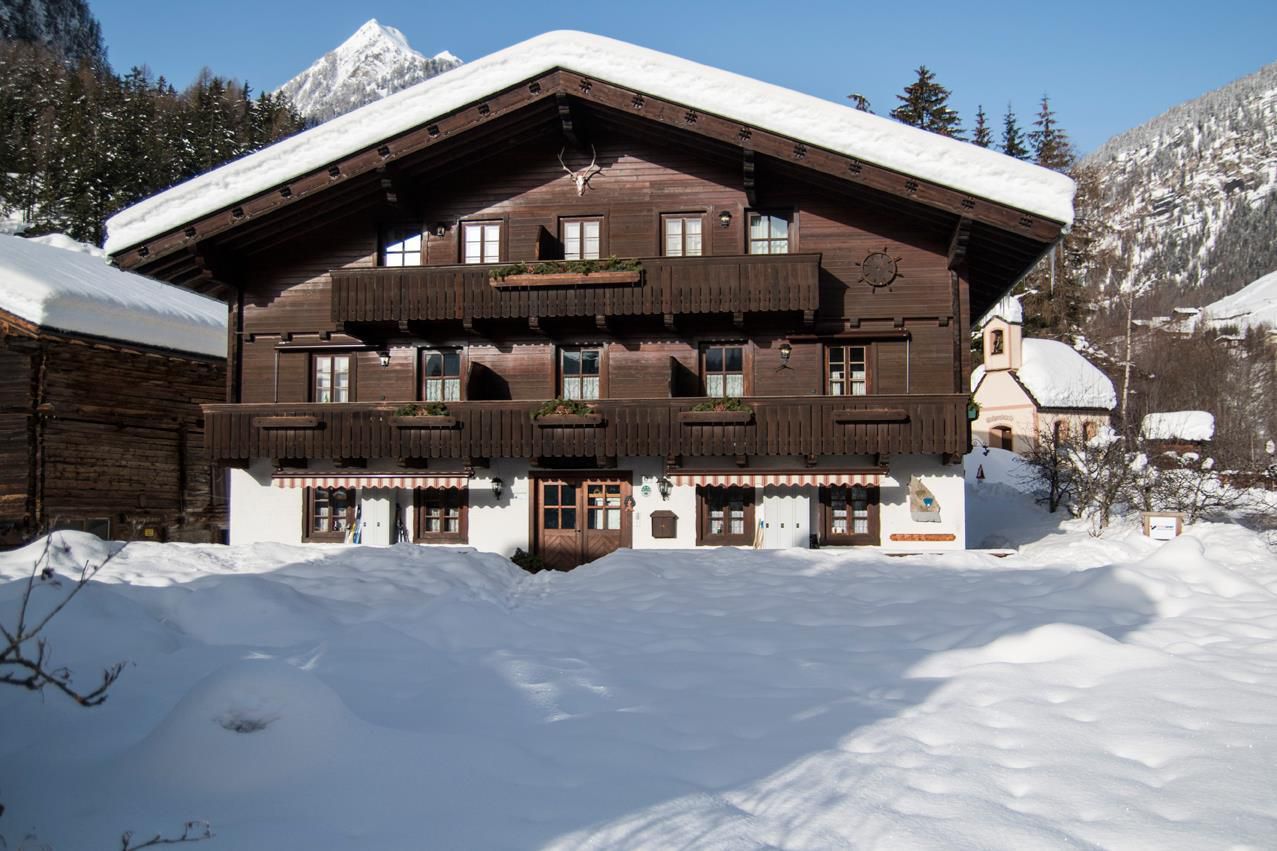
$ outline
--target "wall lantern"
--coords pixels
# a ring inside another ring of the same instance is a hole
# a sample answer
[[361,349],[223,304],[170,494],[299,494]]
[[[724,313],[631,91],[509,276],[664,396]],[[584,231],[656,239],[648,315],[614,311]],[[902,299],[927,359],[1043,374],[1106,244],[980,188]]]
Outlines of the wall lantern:
[[792,345],[788,342],[783,342],[779,348],[779,353],[782,365],[783,366],[787,365],[792,354]]
[[388,367],[390,364],[391,356],[389,350],[382,350],[378,352],[379,359],[381,367]]
[[504,487],[504,481],[499,477],[494,477],[491,481],[492,492],[495,499],[499,501],[502,495]]
[[433,227],[433,233],[436,238],[442,238],[447,234],[448,226],[446,223],[441,222],[435,224]]
[[867,487],[858,484],[851,487],[850,498],[850,503],[853,510],[857,512],[861,512],[866,511],[869,503]]
[[658,490],[663,501],[668,501],[672,490],[673,483],[668,477],[662,476],[658,482]]
[[723,210],[719,215],[718,219],[721,227],[726,229],[730,226],[732,219],[731,211]]

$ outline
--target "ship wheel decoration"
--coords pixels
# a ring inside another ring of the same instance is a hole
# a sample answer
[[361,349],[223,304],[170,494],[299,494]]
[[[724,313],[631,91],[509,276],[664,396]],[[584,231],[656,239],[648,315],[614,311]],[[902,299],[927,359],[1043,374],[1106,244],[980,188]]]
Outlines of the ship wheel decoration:
[[900,275],[898,268],[900,257],[892,257],[885,246],[882,251],[870,252],[860,264],[861,280],[875,289],[886,287],[893,283]]

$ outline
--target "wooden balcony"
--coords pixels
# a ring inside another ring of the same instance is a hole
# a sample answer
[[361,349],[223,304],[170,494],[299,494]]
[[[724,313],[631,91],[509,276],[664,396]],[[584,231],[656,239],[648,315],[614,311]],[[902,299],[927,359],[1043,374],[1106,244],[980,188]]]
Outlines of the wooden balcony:
[[332,269],[332,317],[335,322],[370,323],[384,322],[511,319],[534,317],[628,316],[689,314],[816,311],[819,301],[820,254],[645,258],[637,282],[606,273],[557,278],[552,285],[512,285],[509,281],[493,285],[489,265],[345,269]]
[[[702,400],[694,398],[646,400],[604,400],[594,403],[597,417],[547,425],[533,421],[532,412],[541,404],[533,401],[474,401],[449,404],[453,428],[397,428],[393,411],[402,403],[360,404],[222,404],[205,406],[207,441],[215,461],[236,463],[260,458],[333,459],[610,458],[627,456],[746,457],[848,454],[965,453],[968,443],[965,394],[849,397],[771,397],[746,400],[754,415],[746,420],[709,422],[680,416]],[[296,428],[279,427],[290,416],[305,424]]]

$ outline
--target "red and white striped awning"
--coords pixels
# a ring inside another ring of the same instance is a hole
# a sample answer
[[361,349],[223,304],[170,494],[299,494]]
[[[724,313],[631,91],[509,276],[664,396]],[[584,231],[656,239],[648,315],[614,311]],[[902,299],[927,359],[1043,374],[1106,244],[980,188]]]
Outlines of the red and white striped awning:
[[278,474],[272,477],[274,486],[284,488],[328,487],[357,488],[463,488],[468,486],[471,477],[463,474],[431,474],[427,475],[399,474],[370,474],[354,475],[332,474]]
[[670,473],[668,477],[674,484],[709,486],[737,486],[741,485],[764,486],[809,486],[854,485],[878,486],[884,474],[880,472],[829,472],[758,472],[750,473],[690,472]]

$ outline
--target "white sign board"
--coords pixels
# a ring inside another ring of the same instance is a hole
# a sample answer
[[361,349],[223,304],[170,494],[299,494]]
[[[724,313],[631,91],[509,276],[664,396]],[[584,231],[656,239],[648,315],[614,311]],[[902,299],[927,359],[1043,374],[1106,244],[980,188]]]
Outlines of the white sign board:
[[1148,517],[1148,534],[1151,539],[1159,541],[1168,541],[1177,537],[1179,521],[1176,516],[1158,516],[1154,515]]

